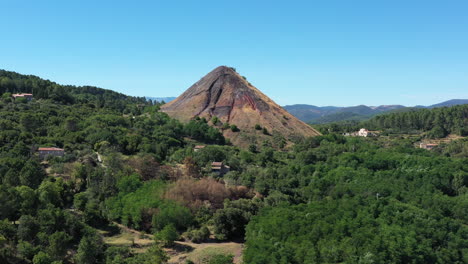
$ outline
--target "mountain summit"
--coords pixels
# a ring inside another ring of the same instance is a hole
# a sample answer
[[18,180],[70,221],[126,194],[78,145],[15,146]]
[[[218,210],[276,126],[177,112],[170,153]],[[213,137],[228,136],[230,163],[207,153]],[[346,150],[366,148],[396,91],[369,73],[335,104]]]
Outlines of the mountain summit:
[[316,130],[290,114],[248,82],[232,68],[221,65],[209,73],[193,85],[181,95],[174,100],[162,106],[161,110],[171,116],[185,122],[197,117],[204,118],[208,120],[220,120],[214,125],[220,127],[224,124],[236,125],[241,131],[237,132],[228,129],[223,130],[224,136],[230,139],[234,144],[243,146],[262,143],[273,135],[277,138],[281,135],[287,142],[296,137],[307,137],[321,135]]

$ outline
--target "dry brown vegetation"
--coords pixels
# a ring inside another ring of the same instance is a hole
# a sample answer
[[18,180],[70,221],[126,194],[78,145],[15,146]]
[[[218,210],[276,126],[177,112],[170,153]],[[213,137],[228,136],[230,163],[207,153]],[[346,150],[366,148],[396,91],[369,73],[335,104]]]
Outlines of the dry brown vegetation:
[[152,157],[148,155],[146,156],[136,156],[129,159],[128,159],[127,163],[131,168],[135,169],[136,172],[141,175],[143,180],[157,179],[160,169],[160,164]]
[[176,182],[173,187],[167,190],[165,194],[165,198],[177,201],[192,209],[193,210],[201,207],[207,205],[215,209],[222,208],[224,200],[226,199],[253,198],[253,192],[245,186],[240,186],[226,187],[224,183],[211,178],[204,178],[199,180],[193,179],[181,179]]
[[201,175],[201,170],[198,166],[195,161],[192,157],[186,157],[184,160],[184,167],[185,169],[184,174],[188,176],[189,177],[195,178],[199,178],[203,175]]
[[155,158],[149,155],[144,155],[142,156],[135,156],[130,158],[126,161],[126,165],[140,175],[144,181],[155,179],[175,181],[183,177],[185,173],[176,168],[166,165],[162,165],[157,162]]

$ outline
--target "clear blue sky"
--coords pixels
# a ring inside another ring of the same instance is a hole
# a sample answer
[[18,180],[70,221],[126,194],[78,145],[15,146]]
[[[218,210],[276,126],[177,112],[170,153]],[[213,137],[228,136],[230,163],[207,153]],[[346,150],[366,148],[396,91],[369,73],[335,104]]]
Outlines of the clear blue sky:
[[233,66],[253,84],[281,105],[302,103],[318,105],[378,105],[382,104],[427,105],[454,98],[468,98],[468,1],[369,0],[317,1],[129,1],[40,1],[0,0],[2,31],[0,41],[0,68],[43,77],[63,84],[92,85],[138,96],[177,96],[209,71],[219,65]]

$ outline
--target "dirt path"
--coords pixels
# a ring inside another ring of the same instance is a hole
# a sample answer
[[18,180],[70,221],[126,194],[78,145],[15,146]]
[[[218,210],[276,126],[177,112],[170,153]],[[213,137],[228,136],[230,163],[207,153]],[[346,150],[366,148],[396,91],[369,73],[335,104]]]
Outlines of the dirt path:
[[[227,255],[230,254],[234,256],[234,263],[238,264],[242,263],[242,258],[243,244],[235,242],[216,242],[196,243],[181,241],[176,241],[174,247],[170,248],[163,248],[170,257],[169,264],[175,264],[184,263],[188,258],[197,264],[207,257],[214,254],[223,254]],[[113,221],[112,224],[119,228],[121,232],[111,237],[107,237],[105,240],[108,244],[126,246],[137,246],[137,250],[134,252],[143,253],[153,242],[153,236],[128,227]]]
[[200,243],[198,244],[190,242],[185,242],[177,241],[176,246],[172,249],[168,249],[167,252],[170,257],[169,264],[175,264],[184,263],[188,259],[192,260],[197,264],[210,255],[217,254],[230,254],[234,255],[234,263],[238,264],[242,263],[242,256],[243,244],[234,242],[218,242]]
[[140,231],[130,228],[124,225],[118,223],[114,221],[110,222],[115,225],[121,229],[122,230],[126,232],[130,233],[143,237],[150,239],[153,239],[153,236],[149,234],[144,233]]

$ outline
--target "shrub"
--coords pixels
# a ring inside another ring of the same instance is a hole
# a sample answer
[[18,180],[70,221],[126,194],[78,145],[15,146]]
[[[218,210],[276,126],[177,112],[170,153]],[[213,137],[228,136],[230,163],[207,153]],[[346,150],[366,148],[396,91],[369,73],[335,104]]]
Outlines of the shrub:
[[224,255],[218,254],[220,255],[216,255],[212,256],[208,263],[209,264],[230,264],[234,263],[233,260],[233,255]]
[[250,152],[255,153],[257,152],[257,146],[253,144],[249,145],[249,148],[248,148]]
[[167,225],[162,229],[162,230],[157,233],[156,232],[155,238],[156,240],[161,242],[163,246],[169,247],[174,245],[174,241],[178,239],[179,236],[175,227],[171,224]]
[[209,238],[210,234],[210,233],[209,229],[205,226],[204,226],[199,229],[195,229],[187,232],[184,234],[185,237],[194,243],[200,243],[205,241]]
[[207,200],[213,208],[222,208],[224,199],[229,198],[230,194],[226,188],[224,184],[220,183],[214,179],[206,178],[199,180],[185,179],[177,181],[175,185],[165,193],[165,198],[177,201],[193,209],[202,207]]
[[239,132],[240,131],[238,127],[235,125],[231,125],[230,128],[232,132]]
[[79,210],[84,211],[87,203],[88,202],[88,198],[87,193],[83,192],[82,192],[74,195],[74,207]]
[[184,207],[173,202],[169,201],[161,206],[159,212],[153,216],[152,222],[154,230],[163,230],[166,226],[170,225],[174,226],[178,230],[184,230],[188,228],[192,224],[193,220],[193,216],[188,208]]
[[211,120],[212,124],[215,125],[219,122],[219,118],[215,116],[213,116]]

